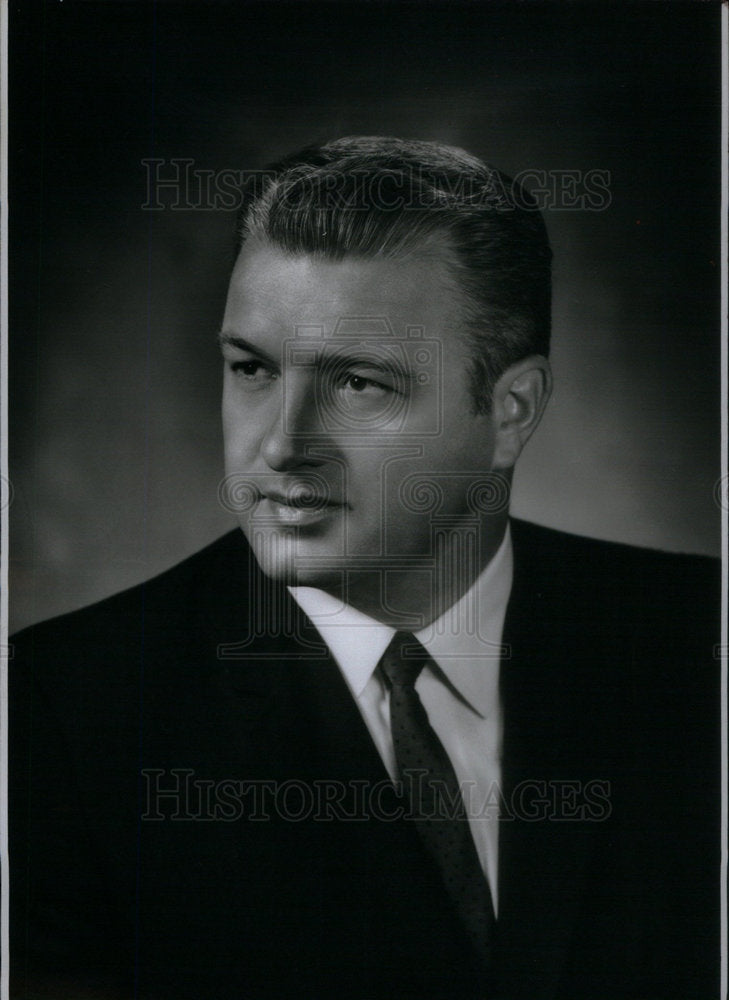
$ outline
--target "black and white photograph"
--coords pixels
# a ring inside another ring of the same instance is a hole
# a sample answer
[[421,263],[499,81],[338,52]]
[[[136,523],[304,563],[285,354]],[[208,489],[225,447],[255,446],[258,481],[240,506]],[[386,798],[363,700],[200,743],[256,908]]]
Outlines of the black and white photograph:
[[3,625],[2,1000],[716,1000],[726,997],[726,521],[726,149],[726,11],[719,2],[433,2],[409,0],[9,0],[7,5],[6,386],[2,491]]

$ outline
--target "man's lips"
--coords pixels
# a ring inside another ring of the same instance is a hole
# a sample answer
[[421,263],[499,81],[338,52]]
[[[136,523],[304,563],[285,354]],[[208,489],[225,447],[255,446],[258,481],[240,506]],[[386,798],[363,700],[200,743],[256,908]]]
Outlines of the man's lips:
[[302,511],[313,512],[331,509],[340,509],[347,505],[343,502],[335,499],[326,494],[317,493],[306,487],[293,487],[283,492],[272,490],[267,490],[261,493],[260,499],[267,500],[276,505]]
[[302,529],[313,528],[327,522],[342,514],[346,505],[338,501],[334,501],[327,495],[308,491],[279,493],[278,491],[269,490],[261,494],[254,517],[263,521],[271,519],[274,524]]

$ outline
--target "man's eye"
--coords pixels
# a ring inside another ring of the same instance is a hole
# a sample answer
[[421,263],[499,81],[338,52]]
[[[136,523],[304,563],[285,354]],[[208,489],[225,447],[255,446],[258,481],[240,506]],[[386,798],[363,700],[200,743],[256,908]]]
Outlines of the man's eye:
[[259,381],[266,377],[275,377],[260,360],[244,360],[230,363],[231,371],[247,380],[254,381]]
[[366,392],[373,394],[382,394],[392,391],[388,386],[363,376],[352,373],[347,373],[342,380],[342,386],[347,389],[356,394],[362,394]]

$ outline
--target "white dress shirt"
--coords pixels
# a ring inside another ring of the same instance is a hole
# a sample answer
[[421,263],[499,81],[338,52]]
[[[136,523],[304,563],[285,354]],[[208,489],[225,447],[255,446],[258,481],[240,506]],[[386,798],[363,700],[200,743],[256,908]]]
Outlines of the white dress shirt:
[[[498,682],[503,625],[512,582],[513,559],[508,525],[501,546],[467,593],[437,620],[415,634],[436,664],[426,664],[415,685],[432,726],[444,746],[459,781],[477,852],[490,886],[495,912],[498,907],[498,805],[501,774],[502,718]],[[292,596],[315,625],[340,668],[390,776],[396,780],[397,770],[390,728],[389,689],[377,665],[396,630],[373,619],[321,590],[308,587],[289,587]]]

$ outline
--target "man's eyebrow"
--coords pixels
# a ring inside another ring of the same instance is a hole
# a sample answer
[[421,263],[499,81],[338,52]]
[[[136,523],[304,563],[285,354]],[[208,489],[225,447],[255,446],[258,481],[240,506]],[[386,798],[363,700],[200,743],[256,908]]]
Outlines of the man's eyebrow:
[[270,354],[254,344],[239,336],[220,330],[217,334],[217,340],[220,347],[229,346],[239,350],[254,354],[272,364],[278,364],[280,359],[275,359]]

